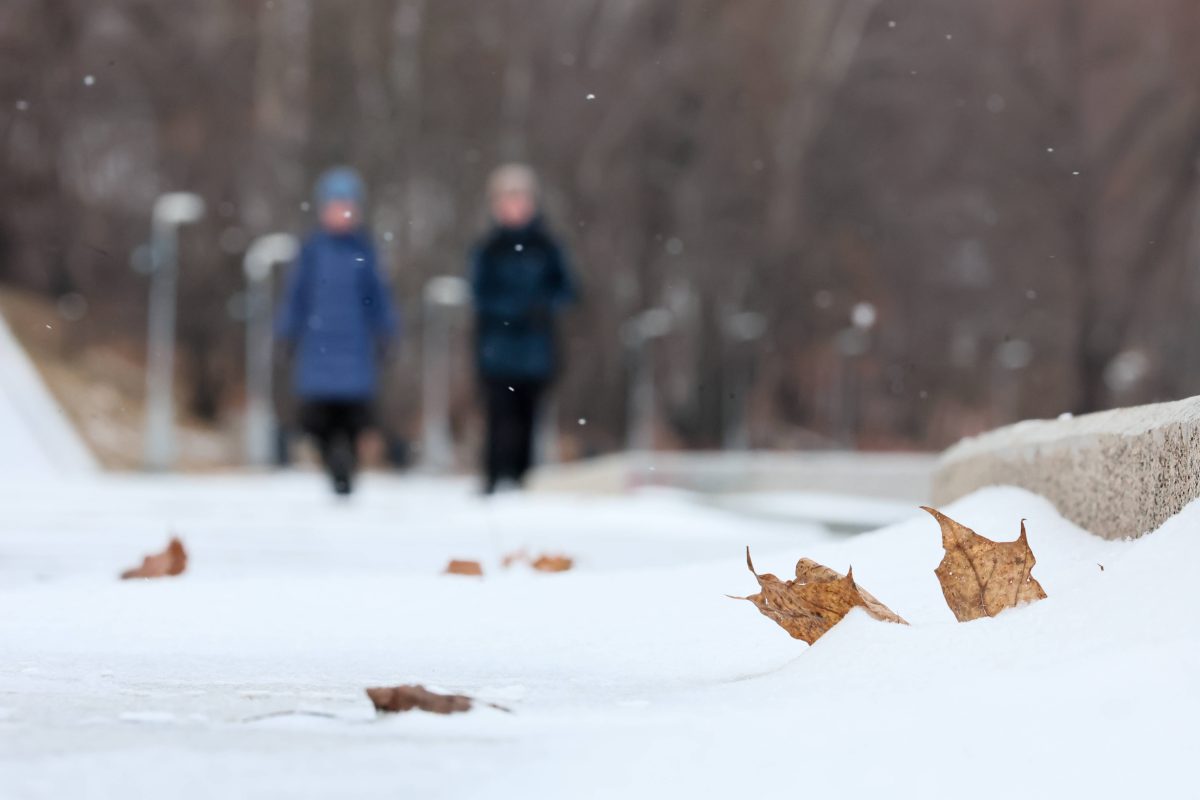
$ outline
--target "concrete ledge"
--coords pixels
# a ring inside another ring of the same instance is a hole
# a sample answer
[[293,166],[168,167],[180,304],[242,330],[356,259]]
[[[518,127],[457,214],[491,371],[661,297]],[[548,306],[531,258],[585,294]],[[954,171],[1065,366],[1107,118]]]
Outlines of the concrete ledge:
[[1016,485],[1048,498],[1065,517],[1093,533],[1110,539],[1140,536],[1154,530],[1200,494],[1200,396],[1182,401],[1115,410],[1073,418],[1023,422],[966,440],[948,450],[939,461],[933,480],[933,502],[942,505],[988,485]]
[[655,486],[678,488],[703,494],[727,494],[751,492],[812,492],[855,495],[904,502],[914,506],[928,502],[930,479],[936,457],[926,454],[890,453],[822,452],[781,453],[771,452],[728,453],[656,452],[652,453],[627,453],[540,468],[532,475],[531,488],[542,491],[580,493],[617,493],[640,487]]

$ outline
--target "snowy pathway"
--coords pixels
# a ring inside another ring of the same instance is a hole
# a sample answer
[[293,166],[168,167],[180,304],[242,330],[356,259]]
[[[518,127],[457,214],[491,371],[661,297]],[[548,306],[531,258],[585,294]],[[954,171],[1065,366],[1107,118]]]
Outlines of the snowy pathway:
[[[931,572],[942,554],[936,524],[922,514],[884,531],[852,537],[706,508],[675,492],[647,492],[626,498],[508,497],[485,503],[460,483],[373,478],[349,505],[333,502],[313,476],[126,479],[7,486],[0,498],[0,798],[135,797],[724,797],[775,794],[854,797],[1190,796],[1200,668],[1200,604],[1189,583],[1200,548],[1200,508],[1189,509],[1160,532],[1136,543],[1104,542],[1071,528],[1041,500],[1017,490],[991,490],[950,509],[983,534],[1010,539],[1025,516],[1048,601],[964,626],[954,623]],[[854,571],[863,585],[914,624],[906,629],[853,615],[812,648],[792,640],[748,604],[724,597],[756,588],[742,560],[748,543],[760,569],[786,576],[800,555]],[[377,719],[362,692],[364,686],[404,682],[463,692],[513,708],[442,717],[417,713]],[[182,535],[193,557],[187,575],[163,581],[118,582],[113,575],[164,544],[170,530]],[[578,569],[558,576],[498,568],[501,554],[520,548],[572,554]],[[483,559],[484,580],[438,574],[451,557]]]

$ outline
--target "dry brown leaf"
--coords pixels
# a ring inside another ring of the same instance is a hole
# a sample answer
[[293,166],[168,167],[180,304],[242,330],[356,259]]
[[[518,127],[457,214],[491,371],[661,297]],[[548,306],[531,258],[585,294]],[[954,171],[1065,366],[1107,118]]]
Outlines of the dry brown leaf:
[[933,508],[921,507],[936,519],[940,525],[945,555],[935,571],[941,585],[947,604],[961,623],[985,616],[994,616],[1002,610],[1046,598],[1046,593],[1030,573],[1036,561],[1027,541],[1024,520],[1018,538],[1011,542],[996,542],[983,537]]
[[543,554],[534,559],[526,550],[518,550],[505,555],[502,560],[502,564],[505,568],[509,568],[518,563],[527,563],[532,569],[545,572],[561,572],[569,570],[574,566],[574,560],[570,557],[559,554]]
[[416,709],[439,714],[449,714],[469,711],[473,704],[472,698],[462,695],[448,695],[432,692],[419,685],[400,685],[402,686],[369,688],[365,690],[377,711],[393,713],[410,711]]
[[188,558],[187,553],[181,541],[176,537],[172,537],[166,550],[161,553],[146,556],[140,566],[127,570],[120,575],[121,579],[154,578],[176,576],[184,572],[187,566]]
[[448,574],[472,576],[483,576],[483,571],[482,566],[479,561],[454,559],[450,561],[443,574]]
[[531,567],[536,570],[546,572],[561,572],[569,570],[573,567],[573,559],[563,555],[559,555],[543,554],[531,562]]
[[749,600],[764,614],[782,627],[793,637],[812,644],[842,619],[852,608],[861,607],[874,619],[907,625],[904,620],[855,583],[851,569],[845,576],[805,557],[796,563],[796,579],[784,582],[772,574],[756,574],[748,547],[746,554],[748,568],[755,576],[761,588],[760,593],[739,599]]

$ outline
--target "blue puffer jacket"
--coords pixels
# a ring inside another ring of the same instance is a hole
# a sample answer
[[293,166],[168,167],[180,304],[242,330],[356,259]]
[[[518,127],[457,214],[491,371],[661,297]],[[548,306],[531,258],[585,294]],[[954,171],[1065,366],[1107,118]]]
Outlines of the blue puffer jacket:
[[484,377],[511,380],[548,380],[558,368],[553,319],[558,311],[575,300],[576,294],[573,280],[560,247],[538,220],[520,229],[496,228],[480,242],[472,254],[471,281],[476,312],[477,366]]
[[304,400],[367,400],[377,388],[379,349],[397,334],[398,320],[388,290],[378,270],[374,248],[367,234],[361,232],[339,235],[319,231],[311,235],[304,244],[291,273],[285,299],[277,321],[277,335],[294,350],[293,381],[296,394]]

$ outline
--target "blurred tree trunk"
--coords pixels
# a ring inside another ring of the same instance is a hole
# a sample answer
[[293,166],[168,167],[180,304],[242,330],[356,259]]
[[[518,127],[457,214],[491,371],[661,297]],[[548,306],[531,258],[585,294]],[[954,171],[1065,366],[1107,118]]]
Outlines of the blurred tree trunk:
[[290,0],[276,5],[258,8],[253,105],[253,160],[247,172],[242,212],[243,223],[257,236],[269,231],[294,229],[298,216],[298,204],[308,195],[305,178],[304,147],[309,137],[309,43],[312,13],[310,0]]

